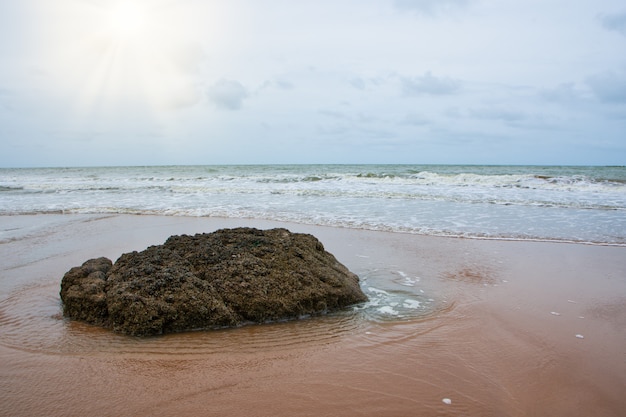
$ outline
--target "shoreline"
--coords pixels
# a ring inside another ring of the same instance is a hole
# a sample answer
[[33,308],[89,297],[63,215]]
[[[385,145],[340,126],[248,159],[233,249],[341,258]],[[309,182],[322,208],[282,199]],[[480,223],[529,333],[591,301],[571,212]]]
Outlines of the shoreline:
[[[224,415],[246,415],[253,411],[260,415],[382,415],[459,415],[522,416],[532,414],[618,416],[625,407],[626,371],[626,248],[575,243],[455,238],[286,223],[267,220],[118,215],[31,215],[27,216],[0,216],[0,228],[16,237],[0,243],[0,255],[4,259],[0,279],[0,385],[0,415],[205,415],[212,412]],[[58,286],[63,273],[90,258],[106,256],[115,261],[122,253],[161,243],[172,234],[191,234],[238,226],[279,227],[315,235],[336,258],[361,277],[364,287],[394,295],[375,300],[381,304],[359,312],[223,330],[183,333],[142,340],[125,337],[59,318]],[[421,303],[421,309],[412,317],[399,308],[407,298]],[[395,316],[381,313],[391,311],[400,312]]]
[[[144,217],[194,219],[218,222],[234,222],[268,224],[279,225],[273,227],[286,227],[281,225],[291,225],[295,227],[330,228],[343,229],[368,232],[397,234],[439,238],[497,241],[528,242],[583,245],[614,247],[626,247],[626,243],[551,238],[529,237],[506,237],[464,234],[428,233],[414,231],[386,229],[381,228],[353,227],[341,224],[321,224],[266,218],[210,216],[206,215],[199,216],[156,213],[130,213],[113,212],[109,213],[103,212],[77,212],[60,210],[47,212],[0,214],[0,218],[14,218],[50,216],[91,216],[100,218],[117,217]],[[0,239],[0,244],[5,242]]]

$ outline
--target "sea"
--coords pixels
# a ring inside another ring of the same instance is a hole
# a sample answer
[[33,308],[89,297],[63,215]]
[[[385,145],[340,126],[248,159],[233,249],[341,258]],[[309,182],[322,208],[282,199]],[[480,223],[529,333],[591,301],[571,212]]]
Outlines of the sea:
[[[482,239],[533,240],[626,246],[626,166],[504,166],[462,165],[209,165],[197,166],[72,167],[68,168],[0,168],[0,216],[58,213],[95,213],[264,219],[305,224],[428,235]],[[0,240],[7,239],[9,231],[3,231]]]

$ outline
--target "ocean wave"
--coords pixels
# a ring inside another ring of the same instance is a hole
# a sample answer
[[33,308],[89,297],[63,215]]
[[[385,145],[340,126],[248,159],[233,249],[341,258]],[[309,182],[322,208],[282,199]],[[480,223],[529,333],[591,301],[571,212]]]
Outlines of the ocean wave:
[[266,176],[251,176],[244,179],[240,178],[222,178],[209,180],[214,182],[227,181],[249,182],[253,184],[285,184],[308,183],[346,184],[380,186],[391,184],[399,186],[418,186],[464,188],[479,187],[485,189],[491,188],[495,190],[503,188],[556,191],[616,192],[626,194],[626,181],[619,180],[597,179],[581,175],[569,176],[549,176],[533,174],[517,174],[489,175],[469,173],[451,174],[443,174],[427,171],[422,171],[417,173],[406,175],[401,175],[382,173],[350,173],[315,175]]
[[367,185],[393,185],[445,187],[515,188],[557,190],[573,190],[626,192],[626,173],[606,173],[602,171],[593,174],[584,170],[580,172],[571,169],[565,173],[549,172],[535,172],[531,168],[511,173],[477,169],[458,172],[410,169],[400,166],[380,167],[376,170],[361,170],[362,166],[349,167],[335,166],[297,166],[291,170],[284,168],[271,169],[267,167],[223,167],[219,170],[200,167],[171,167],[159,172],[159,167],[152,167],[152,172],[146,172],[149,168],[96,168],[49,170],[13,170],[11,175],[2,175],[4,170],[0,170],[0,190],[43,189],[78,189],[141,188],[157,184],[164,186],[175,184],[247,184],[251,186],[262,184],[292,184],[296,183],[313,184],[317,183]]
[[374,230],[481,238],[550,239],[566,241],[621,243],[626,239],[626,169],[594,167],[515,167],[321,165],[314,166],[139,167],[48,169],[0,169],[1,215],[55,213],[96,213],[253,218]]
[[22,191],[23,189],[23,187],[19,186],[11,187],[13,186],[0,186],[0,192],[5,192],[18,191]]

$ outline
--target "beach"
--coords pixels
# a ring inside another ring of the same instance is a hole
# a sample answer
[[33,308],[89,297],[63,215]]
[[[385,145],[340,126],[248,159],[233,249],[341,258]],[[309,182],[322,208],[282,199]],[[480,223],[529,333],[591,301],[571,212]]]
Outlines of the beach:
[[0,228],[0,417],[270,417],[335,416],[626,417],[626,1],[558,3],[416,0],[313,2],[102,0],[0,1]]
[[[565,416],[579,415],[620,416],[626,407],[626,250],[623,246],[429,236],[250,219],[104,214],[46,214],[1,216],[0,337],[0,416],[63,416],[282,415],[305,416],[356,415],[368,416],[447,415],[518,416],[538,415]],[[369,304],[343,312],[300,320],[220,330],[191,332],[151,338],[133,338],[63,319],[58,293],[64,272],[90,258],[106,256],[114,260],[123,253],[163,243],[169,235],[202,233],[239,225],[261,228],[283,227],[316,236],[337,259],[361,277],[362,286],[370,298]]]

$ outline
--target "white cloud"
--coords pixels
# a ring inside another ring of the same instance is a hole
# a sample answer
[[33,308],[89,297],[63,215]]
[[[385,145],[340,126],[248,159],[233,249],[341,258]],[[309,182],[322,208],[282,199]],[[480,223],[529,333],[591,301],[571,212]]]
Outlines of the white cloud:
[[394,4],[397,9],[404,11],[409,11],[424,15],[437,15],[455,9],[465,8],[470,2],[470,0],[394,0]]
[[240,82],[232,80],[221,79],[212,86],[208,88],[207,95],[210,101],[219,109],[233,110],[237,110],[241,108],[244,100],[250,95],[247,90]]
[[623,13],[619,13],[604,15],[600,17],[600,21],[602,25],[605,29],[618,32],[626,37],[626,12],[621,12]]
[[604,102],[617,103],[626,103],[626,72],[619,73],[612,71],[600,73],[587,78],[587,83],[598,99]]
[[407,96],[432,95],[448,95],[457,93],[461,88],[461,82],[457,80],[447,77],[436,77],[431,74],[431,72],[426,72],[424,75],[412,78],[405,77],[401,77],[401,86],[403,95]]

